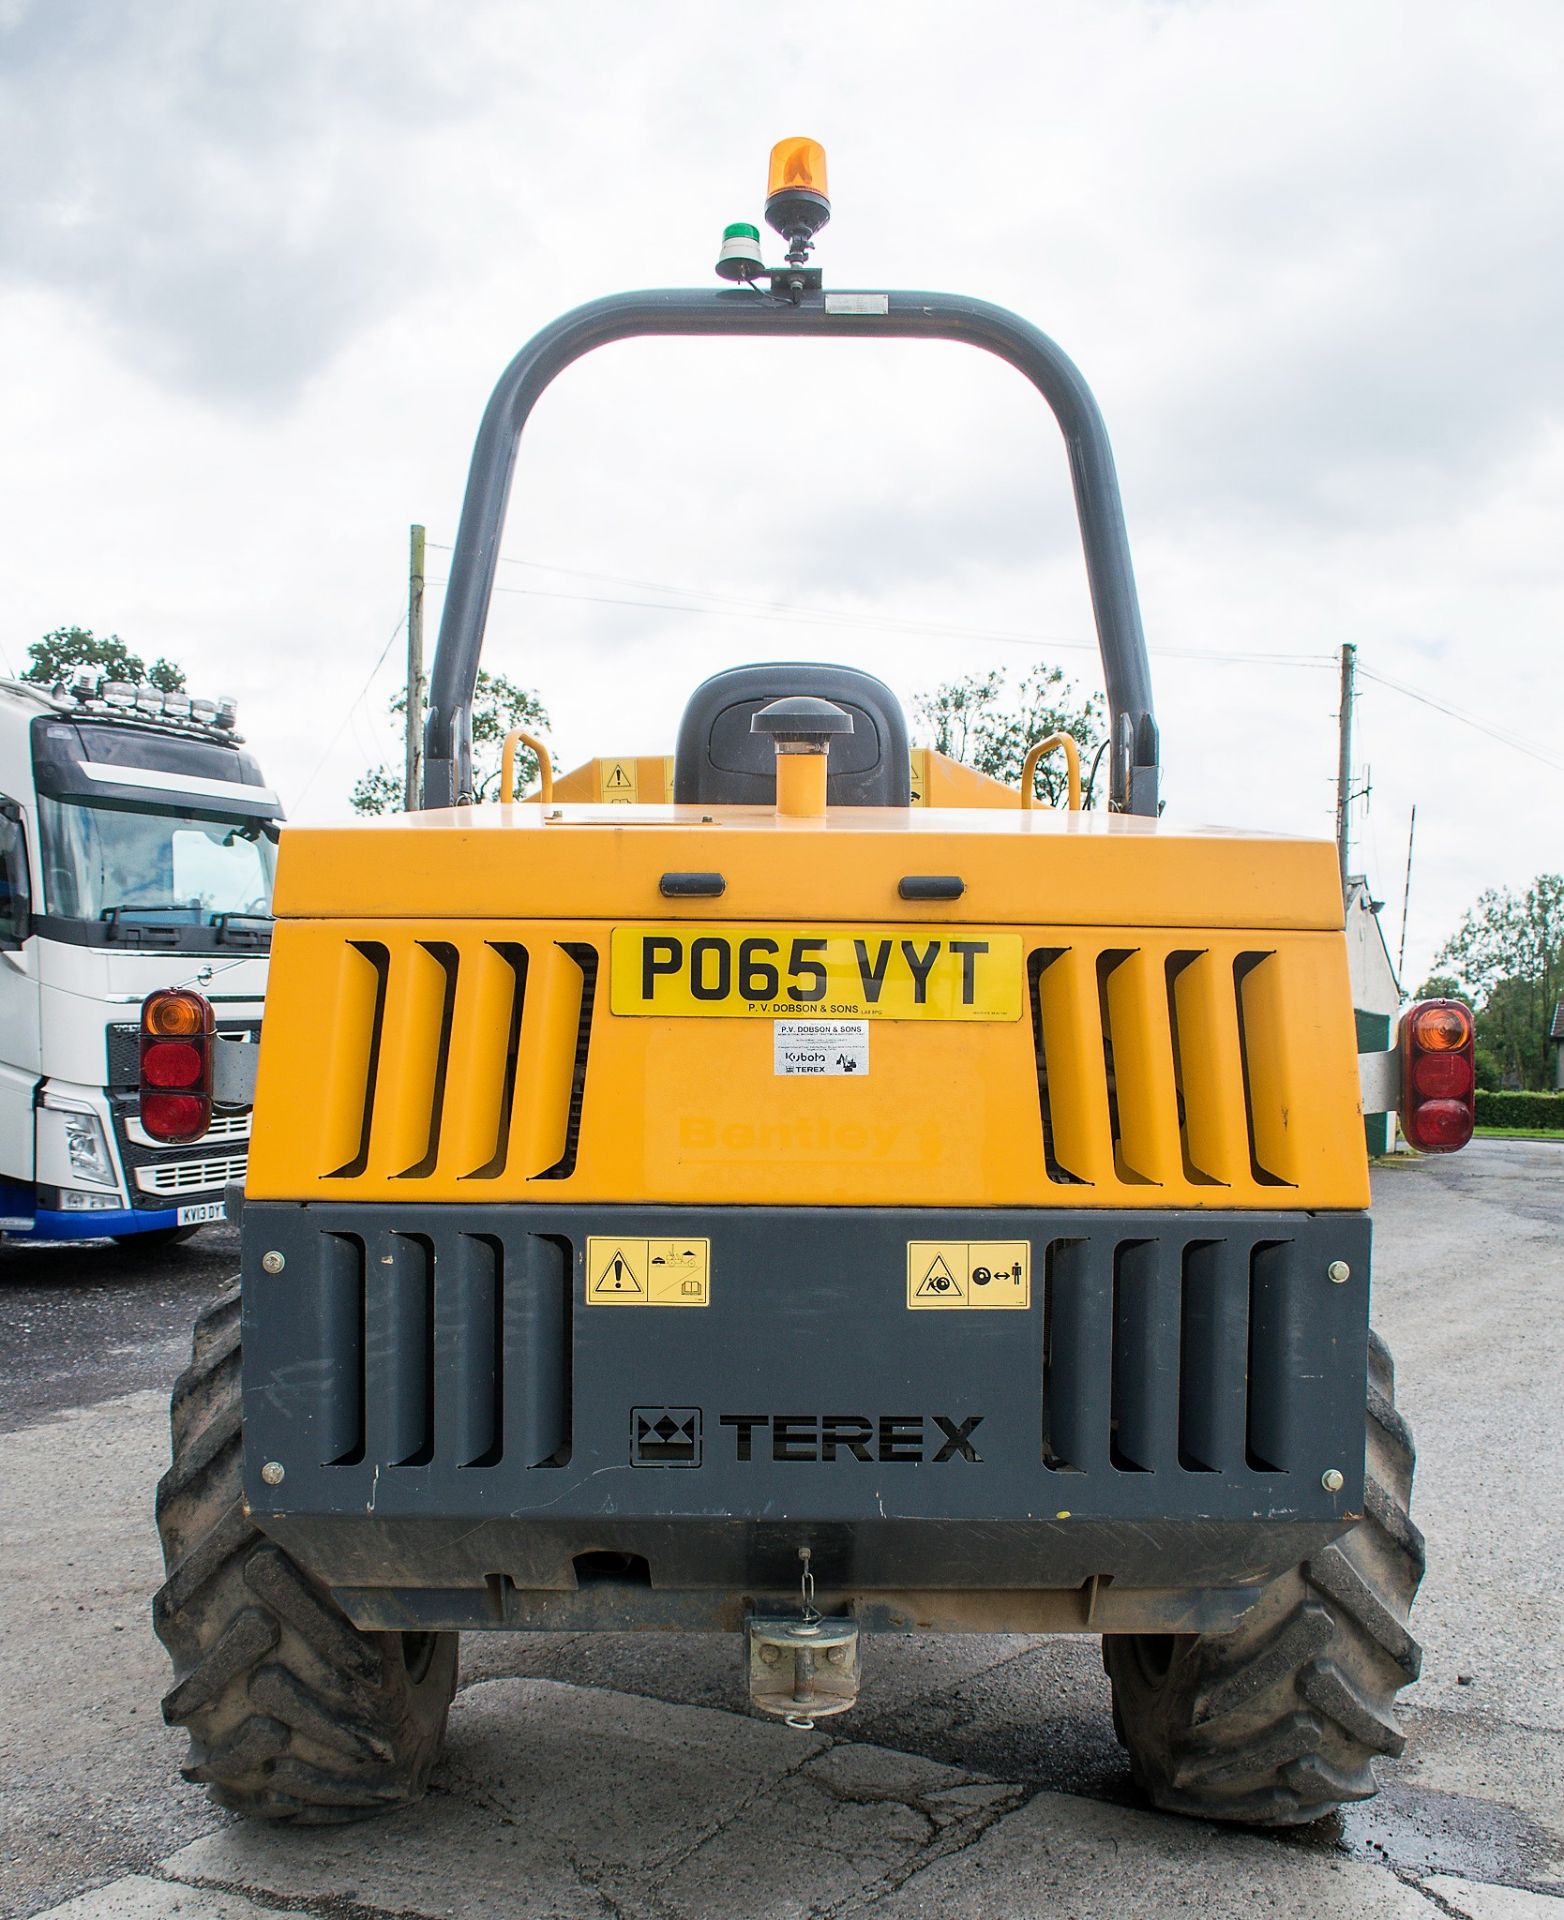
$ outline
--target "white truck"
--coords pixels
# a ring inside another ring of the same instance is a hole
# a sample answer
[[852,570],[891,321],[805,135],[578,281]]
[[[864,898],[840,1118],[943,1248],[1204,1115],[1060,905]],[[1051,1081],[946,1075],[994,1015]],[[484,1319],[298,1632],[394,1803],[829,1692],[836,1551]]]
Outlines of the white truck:
[[0,1232],[7,1240],[66,1241],[107,1236],[146,1251],[226,1217],[225,1190],[245,1177],[250,1126],[248,1108],[218,1113],[201,1139],[173,1147],[153,1140],[138,1119],[139,1013],[146,994],[165,986],[196,985],[213,1003],[221,1035],[254,1042],[258,1037],[271,935],[271,892],[281,808],[234,728],[234,706],[99,678],[83,669],[73,686],[52,689],[0,679]]

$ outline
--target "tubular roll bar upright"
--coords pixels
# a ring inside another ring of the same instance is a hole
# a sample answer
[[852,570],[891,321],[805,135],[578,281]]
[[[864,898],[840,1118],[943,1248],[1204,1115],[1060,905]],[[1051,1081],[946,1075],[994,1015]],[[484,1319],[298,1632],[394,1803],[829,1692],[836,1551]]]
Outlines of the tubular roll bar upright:
[[584,353],[614,342],[642,336],[711,336],[926,338],[966,342],[995,354],[1026,376],[1049,403],[1066,441],[1104,672],[1111,727],[1111,807],[1154,817],[1158,811],[1158,741],[1146,651],[1118,484],[1108,436],[1094,398],[1077,368],[1050,338],[1011,312],[983,301],[939,293],[806,293],[796,303],[749,288],[636,292],[612,296],[573,309],[537,334],[504,371],[487,406],[475,445],[430,682],[422,807],[440,807],[471,800],[471,709],[518,442],[533,407],[555,377]]

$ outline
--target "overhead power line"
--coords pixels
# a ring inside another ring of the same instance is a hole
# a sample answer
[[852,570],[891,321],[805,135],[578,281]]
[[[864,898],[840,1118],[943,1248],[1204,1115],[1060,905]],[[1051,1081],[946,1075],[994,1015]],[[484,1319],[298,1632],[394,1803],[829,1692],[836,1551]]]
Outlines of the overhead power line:
[[1422,691],[1359,664],[1358,671],[1361,675],[1467,726],[1557,771],[1564,772],[1564,761],[1540,745],[1510,730],[1443,703]]
[[[963,625],[757,599],[729,593],[571,568],[502,555],[503,563],[610,585],[620,585],[668,596],[656,601],[629,596],[580,593],[548,587],[495,585],[494,592],[581,603],[730,617],[739,614],[758,619],[849,630],[915,634],[931,638],[954,638],[1028,648],[1032,651],[1063,650],[1097,653],[1097,640],[1049,635],[1026,635]],[[1159,656],[1245,664],[1254,663],[1294,667],[1333,666],[1335,655],[1190,648],[1175,646],[1157,647]],[[451,552],[447,544],[429,540],[428,547]]]
[[407,614],[404,610],[389,635],[374,665],[360,690],[346,710],[337,729],[323,750],[314,768],[291,804],[296,810],[303,802],[369,690],[395,642],[406,624]]

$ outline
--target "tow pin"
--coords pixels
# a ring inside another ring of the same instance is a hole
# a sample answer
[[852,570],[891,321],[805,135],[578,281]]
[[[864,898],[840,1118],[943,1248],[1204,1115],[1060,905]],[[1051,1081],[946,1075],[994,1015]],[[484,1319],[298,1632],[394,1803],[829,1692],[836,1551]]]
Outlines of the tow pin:
[[[814,1649],[800,1646],[795,1653],[795,1674],[794,1699],[800,1710],[784,1715],[784,1724],[796,1730],[813,1731],[815,1723],[807,1710],[814,1704],[815,1695],[811,1683],[814,1677],[817,1657]],[[800,1635],[816,1634],[821,1616],[814,1604],[815,1583],[811,1565],[812,1550],[806,1546],[798,1549],[801,1568],[800,1600],[802,1617],[795,1630]]]

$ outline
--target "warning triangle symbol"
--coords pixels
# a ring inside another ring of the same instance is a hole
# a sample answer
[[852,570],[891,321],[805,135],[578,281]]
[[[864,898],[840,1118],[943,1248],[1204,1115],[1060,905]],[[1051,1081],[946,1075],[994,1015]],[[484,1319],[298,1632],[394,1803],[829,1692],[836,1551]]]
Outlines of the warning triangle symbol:
[[915,1297],[945,1299],[964,1298],[964,1289],[961,1282],[955,1277],[943,1256],[939,1255],[934,1260],[916,1290]]
[[627,790],[632,784],[621,763],[616,762],[606,783],[607,790]]
[[593,1290],[594,1294],[624,1295],[639,1294],[644,1291],[622,1250],[616,1250],[612,1258],[605,1267],[595,1283]]

